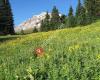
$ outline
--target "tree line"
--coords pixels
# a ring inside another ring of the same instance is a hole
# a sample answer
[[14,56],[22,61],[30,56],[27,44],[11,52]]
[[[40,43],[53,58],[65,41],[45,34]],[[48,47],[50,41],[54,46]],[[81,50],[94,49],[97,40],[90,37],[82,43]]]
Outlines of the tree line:
[[[72,6],[70,6],[68,16],[60,14],[58,9],[57,9],[55,5],[52,10],[51,15],[50,15],[47,11],[46,16],[44,20],[42,20],[41,25],[41,31],[46,31],[59,29],[69,27],[74,27],[79,25],[81,26],[85,25],[90,24],[95,21],[95,20],[99,18],[100,20],[100,0],[82,0],[83,2],[82,4],[81,0],[78,0],[78,4],[76,9],[76,13],[73,12],[73,10]],[[0,0],[0,34],[15,34],[14,27],[14,23],[13,16],[11,8],[9,1],[10,0]],[[37,32],[36,29],[35,31]]]
[[100,20],[100,0],[78,0],[78,2],[75,13],[74,12],[72,6],[70,6],[68,16],[67,16],[63,14],[60,15],[59,11],[56,7],[55,5],[52,10],[51,15],[47,12],[46,15],[45,19],[41,22],[41,31],[46,31],[58,29],[69,27],[82,26],[90,24],[99,18]]

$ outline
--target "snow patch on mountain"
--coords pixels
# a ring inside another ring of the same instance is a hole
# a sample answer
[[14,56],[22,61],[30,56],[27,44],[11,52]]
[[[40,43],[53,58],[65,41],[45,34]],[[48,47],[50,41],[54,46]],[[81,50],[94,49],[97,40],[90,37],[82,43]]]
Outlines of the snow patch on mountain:
[[[41,14],[37,15],[35,15],[31,18],[30,18],[24,22],[19,25],[15,27],[15,32],[20,32],[22,30],[26,30],[30,29],[34,30],[35,28],[39,31],[40,31],[41,23],[42,20],[45,19],[46,12],[42,12]],[[49,12],[49,14],[50,14],[50,13]]]

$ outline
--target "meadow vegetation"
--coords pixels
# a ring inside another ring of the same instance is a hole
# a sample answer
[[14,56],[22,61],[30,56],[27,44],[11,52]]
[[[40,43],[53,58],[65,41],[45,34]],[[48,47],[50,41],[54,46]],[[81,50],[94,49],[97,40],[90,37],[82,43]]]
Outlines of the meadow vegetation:
[[[80,27],[64,29],[46,32],[35,33],[26,35],[2,36],[0,36],[0,80],[100,80],[100,20],[90,25],[84,27]],[[44,52],[44,55],[41,57],[37,57],[33,54],[35,54],[35,49],[37,48],[39,47],[43,48]]]

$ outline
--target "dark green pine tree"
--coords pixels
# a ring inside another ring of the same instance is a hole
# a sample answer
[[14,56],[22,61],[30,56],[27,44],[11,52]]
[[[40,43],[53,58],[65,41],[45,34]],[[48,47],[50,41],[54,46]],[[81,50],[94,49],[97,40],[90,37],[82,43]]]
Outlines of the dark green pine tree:
[[96,17],[100,19],[100,0],[96,0]]
[[76,25],[76,21],[74,15],[73,14],[73,10],[72,5],[69,10],[68,19],[67,23],[68,27],[74,27]]
[[44,24],[44,20],[42,20],[41,23],[41,31],[45,31],[44,27],[45,25]]
[[5,7],[3,1],[4,0],[0,0],[0,33],[4,33],[5,27],[5,20],[6,22],[5,15]]
[[81,5],[81,10],[79,18],[79,23],[78,21],[79,25],[86,25],[87,24],[86,15],[86,11],[84,7],[82,6]]
[[13,16],[11,8],[9,1],[10,0],[5,0],[6,2],[5,1],[6,11],[7,19],[7,23],[8,29],[7,30],[9,34],[14,34],[15,33],[14,28],[14,23]]
[[66,15],[62,14],[64,15],[61,15],[60,19],[61,23],[65,24],[66,22]]
[[2,1],[2,4],[0,6],[0,12],[2,16],[0,22],[1,27],[0,25],[1,29],[0,27],[2,33],[3,32],[6,34],[14,34],[15,32],[14,33],[14,28],[13,17],[10,4],[9,1],[10,0],[0,0],[1,3]]
[[82,1],[78,0],[78,5],[76,11],[76,21],[77,25],[85,25],[86,23],[86,13],[85,9],[81,3],[81,2]]
[[81,7],[82,5],[80,0],[78,0],[78,5],[76,9],[76,18],[78,18],[78,16],[79,16],[81,11]]
[[80,25],[80,21],[81,11],[82,5],[80,0],[78,0],[78,4],[76,9],[76,13],[75,18],[76,16],[76,21],[77,25]]
[[94,20],[96,16],[96,12],[97,14],[96,9],[96,0],[84,0],[84,4],[86,9],[87,21],[88,24],[94,21]]
[[58,26],[59,28],[61,21],[60,23],[60,18],[58,9],[57,9],[55,5],[52,10],[51,17],[51,22],[50,20],[51,28],[52,30],[57,29],[58,29]]
[[37,33],[38,31],[35,27],[33,30],[33,33]]
[[50,16],[48,12],[47,11],[45,18],[41,23],[42,32],[43,31],[49,31],[50,29]]

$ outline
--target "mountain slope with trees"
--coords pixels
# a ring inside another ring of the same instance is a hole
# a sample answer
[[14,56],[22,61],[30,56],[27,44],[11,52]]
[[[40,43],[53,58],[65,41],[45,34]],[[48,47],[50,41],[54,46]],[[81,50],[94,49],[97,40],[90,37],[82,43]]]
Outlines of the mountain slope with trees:
[[[58,15],[59,13],[59,11],[56,7],[55,5],[52,10],[52,11],[51,15],[52,13],[52,18],[50,18],[50,21],[45,23],[45,19],[44,22],[44,24],[49,26],[51,28],[52,27],[51,31],[52,30],[59,29],[61,29],[61,27],[64,28],[70,27],[81,26],[87,25],[92,23],[96,21],[94,20],[100,19],[100,0],[78,0],[78,4],[76,8],[76,12],[74,16],[74,11],[72,6],[70,6],[68,16],[66,16],[66,15],[62,17]],[[64,25],[63,26],[67,26],[66,27],[62,27],[62,26],[63,23]],[[50,29],[47,30],[49,31]],[[64,23],[63,22],[64,20]]]
[[[76,12],[75,14],[72,6],[70,6],[69,11],[69,13],[65,15],[63,14],[59,15],[60,13],[56,6],[54,6],[52,10],[51,14],[50,16],[47,11],[47,14],[44,16],[46,16],[44,20],[39,20],[42,22],[38,23],[40,22],[36,22],[37,25],[35,25],[35,31],[33,30],[30,31],[34,32],[47,31],[59,29],[63,28],[74,27],[79,25],[80,26],[86,25],[90,24],[94,22],[98,19],[100,19],[100,0],[78,0],[78,3],[76,8]],[[15,33],[14,28],[14,23],[13,16],[11,8],[9,1],[10,0],[0,0],[0,34],[13,34]],[[22,26],[22,30],[19,31],[22,32],[24,31],[23,28],[25,26]],[[30,25],[29,23],[27,26]],[[31,27],[33,25],[32,23]],[[37,26],[38,28],[38,29],[36,28]]]

